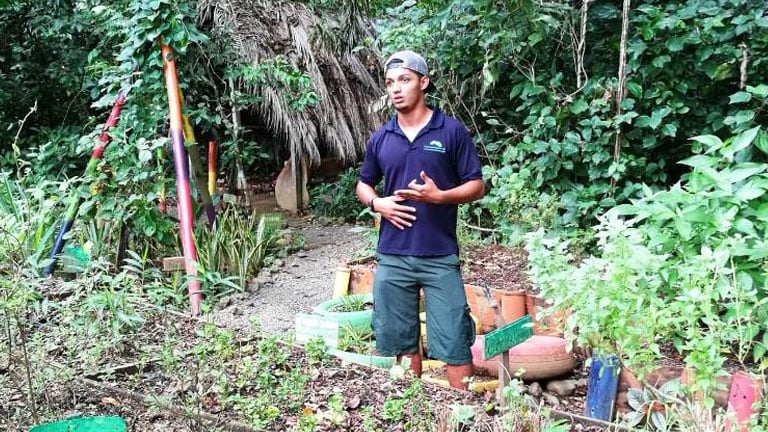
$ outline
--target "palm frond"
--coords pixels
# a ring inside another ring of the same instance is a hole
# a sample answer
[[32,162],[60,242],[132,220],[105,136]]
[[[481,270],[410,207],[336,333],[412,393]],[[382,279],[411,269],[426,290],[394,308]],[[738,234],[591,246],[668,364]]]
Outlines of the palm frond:
[[214,33],[226,38],[243,63],[254,65],[277,56],[283,56],[291,66],[306,73],[311,77],[313,90],[320,98],[316,106],[299,111],[291,109],[279,89],[263,83],[254,84],[238,83],[242,90],[261,96],[261,100],[251,107],[275,137],[280,138],[293,153],[306,156],[312,165],[318,165],[323,154],[350,162],[358,159],[362,154],[370,132],[382,123],[381,111],[372,109],[383,92],[376,78],[380,68],[377,54],[367,49],[352,50],[357,37],[370,34],[372,26],[358,15],[341,11],[333,27],[339,29],[342,24],[356,28],[354,34],[336,35],[352,39],[343,44],[327,43],[321,35],[324,28],[334,20],[325,15],[319,16],[303,3],[286,1],[242,0],[201,0],[198,5],[201,19],[213,24]]

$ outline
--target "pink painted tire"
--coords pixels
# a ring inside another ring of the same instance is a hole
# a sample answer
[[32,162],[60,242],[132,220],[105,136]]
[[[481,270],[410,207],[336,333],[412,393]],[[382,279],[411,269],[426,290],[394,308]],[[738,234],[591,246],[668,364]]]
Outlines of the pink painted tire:
[[[553,378],[573,372],[574,364],[574,357],[572,352],[566,352],[566,340],[560,337],[541,335],[533,335],[531,338],[509,350],[510,358],[510,372],[512,377],[518,377],[525,381],[532,381]],[[472,347],[473,363],[478,372],[498,377],[498,363],[501,357],[497,356],[487,360],[483,360],[484,340],[484,335],[478,335]]]

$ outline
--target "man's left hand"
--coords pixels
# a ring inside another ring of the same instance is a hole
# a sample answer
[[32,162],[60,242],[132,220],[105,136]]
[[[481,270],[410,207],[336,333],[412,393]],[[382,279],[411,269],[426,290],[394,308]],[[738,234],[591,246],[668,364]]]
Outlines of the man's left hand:
[[408,185],[408,189],[400,189],[395,191],[394,195],[413,200],[418,201],[435,204],[442,203],[443,191],[437,187],[434,181],[423,171],[420,172],[420,177],[423,182],[422,184],[417,183],[416,179],[412,180]]

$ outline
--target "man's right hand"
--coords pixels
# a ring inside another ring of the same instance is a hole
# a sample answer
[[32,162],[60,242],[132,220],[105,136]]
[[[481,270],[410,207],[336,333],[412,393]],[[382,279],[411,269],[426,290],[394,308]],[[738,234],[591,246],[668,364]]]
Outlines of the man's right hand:
[[409,206],[399,204],[399,202],[406,200],[406,198],[392,195],[394,196],[380,197],[376,198],[374,202],[374,208],[376,212],[380,213],[382,217],[386,219],[396,227],[402,230],[411,227],[416,218],[416,208]]

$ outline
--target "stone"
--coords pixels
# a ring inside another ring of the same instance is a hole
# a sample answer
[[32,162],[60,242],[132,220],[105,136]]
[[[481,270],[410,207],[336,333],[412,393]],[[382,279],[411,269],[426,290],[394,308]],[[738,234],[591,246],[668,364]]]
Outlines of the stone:
[[573,394],[577,386],[575,380],[554,380],[547,383],[546,387],[547,391],[554,393],[560,396],[569,396]]
[[528,391],[531,396],[537,397],[537,398],[541,396],[543,392],[543,390],[541,386],[538,382],[532,382],[528,387]]
[[560,400],[555,396],[549,393],[545,392],[541,395],[545,400],[547,405],[551,406],[555,408],[559,408],[560,406]]

